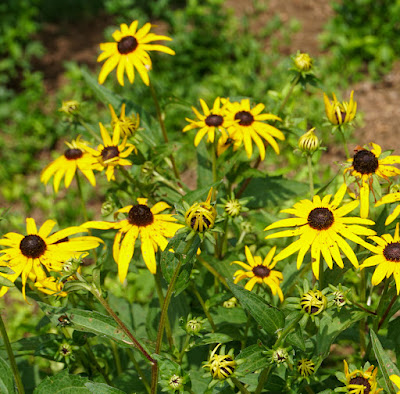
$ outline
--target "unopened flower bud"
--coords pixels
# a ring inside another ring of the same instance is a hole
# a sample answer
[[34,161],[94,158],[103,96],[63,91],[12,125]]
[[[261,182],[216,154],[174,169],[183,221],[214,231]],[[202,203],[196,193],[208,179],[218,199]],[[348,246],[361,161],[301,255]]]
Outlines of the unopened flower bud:
[[310,154],[314,153],[318,148],[320,143],[318,137],[316,136],[314,132],[315,128],[312,128],[307,132],[300,137],[298,143],[299,149],[304,152]]
[[197,319],[192,319],[188,321],[187,322],[185,328],[187,333],[192,335],[196,335],[197,334],[201,331],[202,327],[203,326],[201,321]]
[[272,359],[276,364],[280,364],[285,362],[289,359],[289,355],[286,349],[282,348],[279,348],[272,353]]
[[322,311],[326,309],[327,303],[327,299],[320,290],[310,290],[301,297],[300,305],[303,310],[310,315],[319,315]]
[[168,383],[172,390],[178,390],[182,388],[184,380],[181,376],[175,374],[173,375],[172,375]]
[[237,307],[238,303],[238,299],[237,301],[236,297],[233,297],[228,300],[224,302],[222,306],[225,308],[230,309]]
[[71,100],[67,101],[62,101],[62,106],[57,110],[64,113],[67,115],[74,115],[78,113],[79,111],[80,104],[78,101],[74,100]]
[[242,206],[238,200],[234,199],[232,199],[227,202],[224,207],[225,212],[230,216],[234,217],[239,215],[242,209]]
[[215,220],[217,215],[216,209],[210,203],[213,189],[211,188],[207,198],[205,202],[195,203],[189,208],[185,214],[185,219],[187,226],[193,229],[194,231],[203,232],[214,227]]
[[346,303],[345,295],[340,291],[339,290],[332,293],[334,294],[334,298],[333,300],[334,304],[338,306],[339,307],[343,307]]
[[313,361],[309,359],[302,359],[298,361],[297,365],[297,369],[301,376],[306,377],[307,377],[313,374],[315,370],[315,365]]
[[101,214],[104,218],[105,217],[109,215],[115,211],[116,207],[114,202],[112,201],[106,201],[102,204],[101,209]]
[[311,70],[311,69],[313,65],[313,59],[306,53],[302,53],[298,52],[295,57],[294,60],[294,64],[298,71],[302,72]]

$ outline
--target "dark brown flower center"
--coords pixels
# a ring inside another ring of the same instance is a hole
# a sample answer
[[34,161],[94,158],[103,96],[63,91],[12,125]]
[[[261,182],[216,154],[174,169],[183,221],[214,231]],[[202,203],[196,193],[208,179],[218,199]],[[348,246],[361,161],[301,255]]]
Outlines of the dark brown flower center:
[[191,227],[194,228],[198,220],[203,220],[204,223],[206,228],[210,228],[209,227],[211,223],[207,218],[203,216],[204,217],[199,217],[196,215],[191,218]]
[[309,213],[308,218],[308,222],[309,226],[317,230],[325,230],[331,227],[331,226],[334,222],[334,217],[332,212],[327,208],[323,207],[324,208],[315,208]]
[[256,277],[263,278],[268,277],[270,273],[270,269],[265,266],[261,265],[258,265],[252,269],[252,271]]
[[383,254],[387,261],[400,262],[400,243],[398,242],[393,242],[395,243],[391,243],[386,246],[383,251]]
[[46,244],[42,238],[40,236],[36,235],[26,235],[21,241],[19,246],[22,254],[26,257],[33,258],[37,258],[41,256],[46,250]]
[[216,115],[212,114],[208,116],[207,117],[205,120],[205,124],[210,127],[217,127],[222,125],[223,123],[223,117],[219,115]]
[[239,120],[239,125],[244,126],[249,126],[254,122],[254,118],[252,114],[250,112],[246,111],[241,111],[236,113],[234,118],[235,120]]
[[353,166],[356,171],[362,174],[373,174],[378,169],[379,165],[377,157],[371,152],[367,150],[360,150],[354,155],[353,162]]
[[340,114],[340,118],[338,115],[336,111],[335,112],[335,116],[339,124],[342,124],[343,123],[345,119],[347,114],[346,112],[342,112],[341,110]]
[[67,237],[63,237],[65,238],[60,239],[57,241],[52,244],[57,244],[67,242],[69,241],[69,238]]
[[125,37],[124,37],[118,42],[117,47],[118,50],[121,55],[125,55],[132,52],[137,48],[138,44],[138,43],[135,37],[131,36],[127,36]]
[[105,161],[111,159],[115,157],[118,157],[120,152],[119,151],[117,146],[107,146],[102,150],[101,154],[103,161]]
[[82,157],[83,155],[83,151],[79,149],[75,148],[72,148],[65,150],[64,155],[67,160],[76,160]]
[[352,378],[349,383],[349,384],[354,385],[359,385],[364,386],[364,390],[363,393],[365,394],[369,394],[371,391],[371,386],[368,380],[368,379],[358,376],[353,378]]
[[141,227],[147,226],[153,223],[154,219],[153,215],[149,207],[145,205],[141,204],[138,204],[133,206],[130,210],[128,214],[128,220],[130,224]]

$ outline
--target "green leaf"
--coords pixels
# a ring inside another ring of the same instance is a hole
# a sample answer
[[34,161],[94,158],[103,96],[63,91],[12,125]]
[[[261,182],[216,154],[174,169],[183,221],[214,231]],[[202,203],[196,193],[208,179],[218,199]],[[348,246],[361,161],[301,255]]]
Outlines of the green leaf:
[[89,382],[84,384],[86,388],[88,388],[91,393],[96,394],[109,394],[107,393],[116,394],[121,393],[125,394],[125,392],[113,387],[103,383],[99,383]]
[[6,278],[0,275],[0,286],[13,287],[15,286],[13,282]]
[[265,349],[257,344],[249,346],[241,351],[237,358],[247,360],[242,364],[240,364],[237,370],[240,374],[246,375],[253,372],[257,370],[261,370],[267,367],[270,363],[269,358],[263,353]]
[[53,341],[57,341],[61,343],[65,337],[62,335],[48,333],[43,335],[24,338],[12,343],[11,346],[14,352],[29,352],[38,348],[44,344]]
[[391,360],[389,356],[383,348],[375,332],[371,329],[370,333],[373,350],[376,358],[379,364],[380,370],[384,378],[385,386],[384,388],[385,392],[396,393],[393,384],[390,380],[390,375],[394,374],[400,377],[400,373],[397,367]]
[[235,284],[228,280],[228,284],[233,294],[240,302],[243,308],[247,310],[262,328],[264,328],[267,333],[272,334],[276,334],[276,332],[284,327],[285,318],[283,312],[276,308],[266,303],[263,298]]
[[0,273],[4,274],[11,275],[15,273],[12,269],[6,266],[1,266],[0,269]]
[[8,394],[15,393],[14,386],[14,381],[13,374],[8,362],[7,362],[2,358],[0,356],[0,393]]
[[197,160],[197,189],[201,189],[205,187],[210,184],[213,180],[212,172],[211,167],[211,159],[209,154],[206,148],[206,145],[204,141],[200,141],[202,142],[197,146],[196,150]]
[[76,330],[90,332],[100,336],[106,336],[126,347],[134,346],[132,342],[111,317],[95,311],[88,311],[75,308],[67,309],[63,307],[61,308],[57,308],[41,302],[38,303],[40,307],[55,326],[59,324],[58,318],[63,315],[67,315],[70,322],[71,327]]
[[317,354],[321,355],[324,359],[329,353],[330,347],[338,335],[345,330],[350,327],[355,323],[363,318],[367,315],[365,312],[353,311],[349,314],[349,312],[344,309],[340,310],[342,311],[336,313],[332,318],[329,316],[325,316],[321,319],[319,329],[316,338],[316,345]]
[[300,325],[297,325],[294,331],[287,335],[286,339],[285,340],[287,344],[294,346],[292,347],[296,347],[304,352],[306,351],[306,348],[304,339],[302,331]]
[[87,378],[84,378],[78,375],[74,375],[70,374],[68,370],[63,370],[55,375],[44,379],[34,391],[33,394],[88,394],[92,392],[89,389],[85,387],[85,383],[89,382]]

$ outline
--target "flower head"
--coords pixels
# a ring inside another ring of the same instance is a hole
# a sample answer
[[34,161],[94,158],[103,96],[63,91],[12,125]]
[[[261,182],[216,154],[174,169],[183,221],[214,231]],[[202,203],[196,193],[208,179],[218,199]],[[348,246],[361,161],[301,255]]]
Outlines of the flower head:
[[[384,196],[378,201],[376,202],[375,207],[381,206],[381,205],[390,203],[399,202],[400,200],[400,192],[396,192],[394,193],[390,193]],[[398,204],[393,211],[387,218],[385,222],[385,226],[389,225],[390,224],[399,216],[400,212],[400,204]]]
[[165,202],[158,202],[151,209],[147,204],[147,198],[137,198],[137,204],[127,206],[118,210],[117,213],[124,213],[128,215],[126,219],[116,222],[94,221],[86,222],[83,226],[87,228],[93,228],[106,230],[111,229],[119,229],[114,239],[113,252],[114,258],[118,265],[119,278],[122,284],[126,278],[130,262],[133,255],[136,240],[140,235],[142,256],[147,267],[152,274],[156,274],[156,263],[155,252],[159,249],[164,250],[168,243],[167,238],[173,237],[178,229],[184,226],[177,223],[172,214],[161,214],[159,213],[171,207]]
[[121,166],[132,165],[132,162],[126,159],[134,150],[136,153],[136,148],[133,144],[127,143],[127,137],[124,137],[122,142],[120,144],[120,129],[118,128],[114,129],[112,139],[105,127],[100,123],[99,123],[103,144],[98,145],[97,150],[87,146],[83,146],[81,147],[97,159],[102,169],[106,169],[107,181],[115,180],[114,170],[117,165]]
[[377,266],[372,277],[371,282],[374,286],[380,283],[385,278],[389,278],[392,274],[396,282],[397,294],[400,294],[400,247],[399,224],[397,222],[395,233],[393,237],[389,234],[385,234],[380,237],[376,236],[369,237],[376,242],[377,246],[370,245],[370,249],[375,255],[366,259],[360,267],[361,269],[372,266]]
[[362,183],[359,193],[360,195],[360,216],[364,218],[368,216],[369,212],[369,191],[372,190],[372,182],[374,176],[382,178],[389,181],[389,177],[395,176],[400,174],[400,170],[391,164],[400,163],[400,156],[390,155],[380,159],[382,151],[380,146],[374,143],[369,143],[372,148],[371,150],[361,148],[356,150],[352,161],[352,165],[343,172],[345,173],[350,172],[352,176],[361,179]]
[[268,235],[265,239],[296,236],[300,235],[300,238],[288,246],[275,257],[274,261],[280,261],[297,252],[297,268],[299,269],[307,252],[311,247],[312,268],[315,278],[319,279],[319,265],[321,252],[328,267],[332,269],[334,260],[340,268],[344,267],[340,249],[355,267],[359,267],[357,257],[344,238],[348,239],[367,248],[371,246],[358,235],[371,236],[377,234],[363,225],[374,225],[373,221],[356,217],[344,217],[359,205],[358,199],[339,207],[346,191],[346,185],[342,185],[331,202],[331,195],[326,195],[322,200],[317,194],[312,201],[304,199],[295,204],[293,208],[280,211],[295,215],[295,218],[284,219],[267,226],[264,230],[269,230],[282,227],[295,227],[295,229],[281,231],[277,233]]
[[63,283],[52,276],[50,276],[40,280],[36,280],[35,285],[36,288],[42,292],[46,294],[52,295],[56,295],[61,297],[65,297],[67,296],[67,292],[63,291]]
[[357,103],[353,99],[354,91],[351,91],[350,98],[349,102],[339,102],[336,97],[332,92],[333,99],[332,103],[324,92],[324,98],[325,110],[328,120],[334,125],[339,125],[346,124],[352,121],[356,114],[357,107]]
[[117,79],[120,85],[124,86],[124,75],[125,71],[131,85],[134,81],[134,69],[136,69],[144,82],[148,87],[149,83],[148,71],[151,69],[152,63],[148,51],[160,51],[172,55],[176,54],[173,50],[165,46],[158,44],[150,44],[150,42],[163,40],[172,41],[170,37],[150,33],[151,24],[147,23],[137,31],[138,21],[133,21],[129,27],[125,24],[120,24],[120,30],[116,30],[112,36],[115,42],[109,42],[100,44],[100,48],[103,52],[99,56],[97,61],[101,62],[107,59],[103,65],[98,78],[98,83],[103,84],[109,73],[117,67]]
[[203,232],[214,227],[215,220],[217,215],[217,211],[213,205],[211,205],[211,200],[213,192],[213,188],[211,188],[208,194],[206,201],[193,204],[185,213],[185,221],[188,227],[192,229],[197,232]]
[[272,120],[281,120],[278,116],[267,113],[262,113],[266,105],[260,103],[251,108],[250,99],[243,99],[239,102],[232,102],[225,100],[227,118],[231,123],[228,128],[229,133],[235,141],[234,151],[243,143],[248,157],[250,158],[253,152],[252,140],[257,145],[262,161],[265,157],[265,142],[271,145],[277,155],[280,152],[279,147],[275,139],[284,140],[285,138],[282,132],[275,127],[263,121]]
[[349,368],[346,360],[342,360],[344,361],[344,368],[346,380],[346,386],[349,394],[376,394],[382,391],[382,389],[377,387],[377,382],[376,377],[378,370],[376,367],[374,371],[374,367],[372,364],[366,371],[362,370],[356,369],[352,372],[349,372]]
[[227,120],[225,113],[225,105],[221,106],[221,98],[217,97],[214,102],[213,107],[210,109],[202,98],[199,100],[204,114],[202,114],[194,107],[191,108],[197,117],[197,121],[187,118],[185,119],[190,123],[181,131],[185,132],[189,130],[200,128],[200,129],[197,133],[193,144],[197,147],[204,136],[207,135],[207,142],[214,143],[215,135],[218,131],[223,135],[228,136],[226,128],[233,124],[235,120]]
[[297,370],[300,374],[302,377],[307,378],[313,374],[314,374],[315,370],[315,366],[314,362],[310,359],[306,359],[302,358],[297,363]]
[[69,116],[74,115],[75,115],[80,112],[79,111],[80,104],[78,101],[74,100],[70,100],[66,101],[62,101],[62,106],[57,110]]
[[82,146],[86,146],[86,142],[80,140],[80,135],[78,138],[70,143],[66,141],[67,148],[62,156],[59,157],[44,168],[41,174],[41,182],[47,184],[51,177],[54,176],[53,183],[54,189],[56,193],[58,192],[60,183],[63,177],[65,186],[67,189],[69,187],[78,168],[82,172],[89,181],[92,186],[96,186],[96,182],[93,170],[101,170],[97,158],[88,153],[83,150]]
[[283,276],[281,272],[273,270],[276,262],[272,262],[276,247],[271,248],[263,262],[261,257],[252,255],[249,248],[245,245],[245,253],[248,263],[248,264],[238,261],[230,263],[239,265],[245,269],[243,270],[239,270],[234,273],[235,280],[234,281],[235,284],[241,280],[246,278],[250,279],[245,286],[245,289],[251,291],[256,283],[261,284],[265,284],[269,286],[274,296],[277,293],[282,303],[284,299],[280,284],[283,280]]
[[306,72],[311,70],[313,65],[313,60],[309,55],[308,53],[301,53],[299,50],[293,60],[296,68],[299,72]]
[[319,290],[310,290],[303,294],[300,301],[300,305],[304,312],[308,313],[310,315],[318,315],[326,309],[327,305],[327,299],[323,293]]
[[221,344],[218,344],[211,353],[207,364],[204,365],[203,368],[209,368],[211,374],[214,379],[224,380],[228,378],[234,374],[237,364],[233,356],[233,348],[232,350],[232,354],[225,354],[225,345],[221,349],[220,354],[216,353]]
[[312,155],[319,147],[320,142],[318,138],[315,134],[314,132],[315,128],[312,128],[307,132],[300,137],[298,143],[299,149],[303,152],[307,154]]
[[118,117],[115,112],[114,108],[109,103],[109,110],[110,108],[112,118],[111,125],[114,130],[118,127],[120,131],[120,135],[123,137],[129,137],[135,134],[139,127],[140,122],[140,118],[139,114],[128,116],[125,115],[125,108],[126,106],[124,102],[121,107],[121,115]]
[[[38,231],[33,218],[26,218],[26,228],[27,236],[12,232],[5,234],[0,241],[0,245],[7,247],[0,252],[4,253],[0,262],[0,265],[10,267],[15,273],[8,275],[4,274],[0,274],[9,280],[13,282],[20,276],[22,280],[22,291],[25,299],[25,288],[28,277],[34,282],[42,283],[47,278],[49,271],[62,271],[65,261],[71,258],[80,256],[82,251],[84,251],[96,248],[103,241],[96,237],[88,236],[70,237],[75,234],[87,232],[87,229],[79,226],[71,227],[52,233],[54,227],[56,222],[52,220],[47,220]],[[0,290],[0,297],[7,293],[8,287],[2,287]],[[50,285],[48,280],[45,284]]]
[[400,377],[396,375],[392,374],[393,375],[389,375],[391,376],[389,377],[392,382],[396,385],[399,390],[398,392],[397,390],[397,394],[400,393]]

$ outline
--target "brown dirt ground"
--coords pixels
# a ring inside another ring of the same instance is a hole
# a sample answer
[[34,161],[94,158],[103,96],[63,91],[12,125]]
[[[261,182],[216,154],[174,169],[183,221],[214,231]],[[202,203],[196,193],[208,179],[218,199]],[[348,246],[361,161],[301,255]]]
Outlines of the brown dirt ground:
[[[355,92],[355,96],[362,121],[354,133],[355,140],[354,147],[358,144],[363,145],[373,141],[381,145],[383,149],[393,149],[400,152],[400,141],[397,137],[395,130],[400,122],[400,112],[396,110],[400,97],[400,62],[394,65],[394,69],[379,82],[364,81],[351,87]],[[47,53],[37,66],[44,72],[45,85],[49,94],[53,94],[65,82],[63,62],[67,59],[83,63],[95,70],[98,51],[98,43],[104,40],[103,31],[111,22],[110,18],[96,18],[96,24],[72,25],[49,25],[45,27],[44,34]],[[287,22],[294,18],[300,22],[301,28],[292,38],[290,44],[280,48],[282,52],[287,55],[293,54],[300,50],[316,57],[324,53],[321,49],[318,41],[318,37],[327,21],[333,14],[329,2],[310,0],[265,0],[261,1],[267,6],[267,10],[258,14],[251,27],[256,31],[277,13],[283,22]],[[233,8],[238,17],[245,12],[252,13],[252,2],[245,0],[226,0],[227,6]],[[330,156],[332,160],[342,160],[344,156],[340,146],[329,146],[326,155]],[[344,93],[343,101],[349,96],[350,91]],[[85,37],[77,41],[75,37]]]

